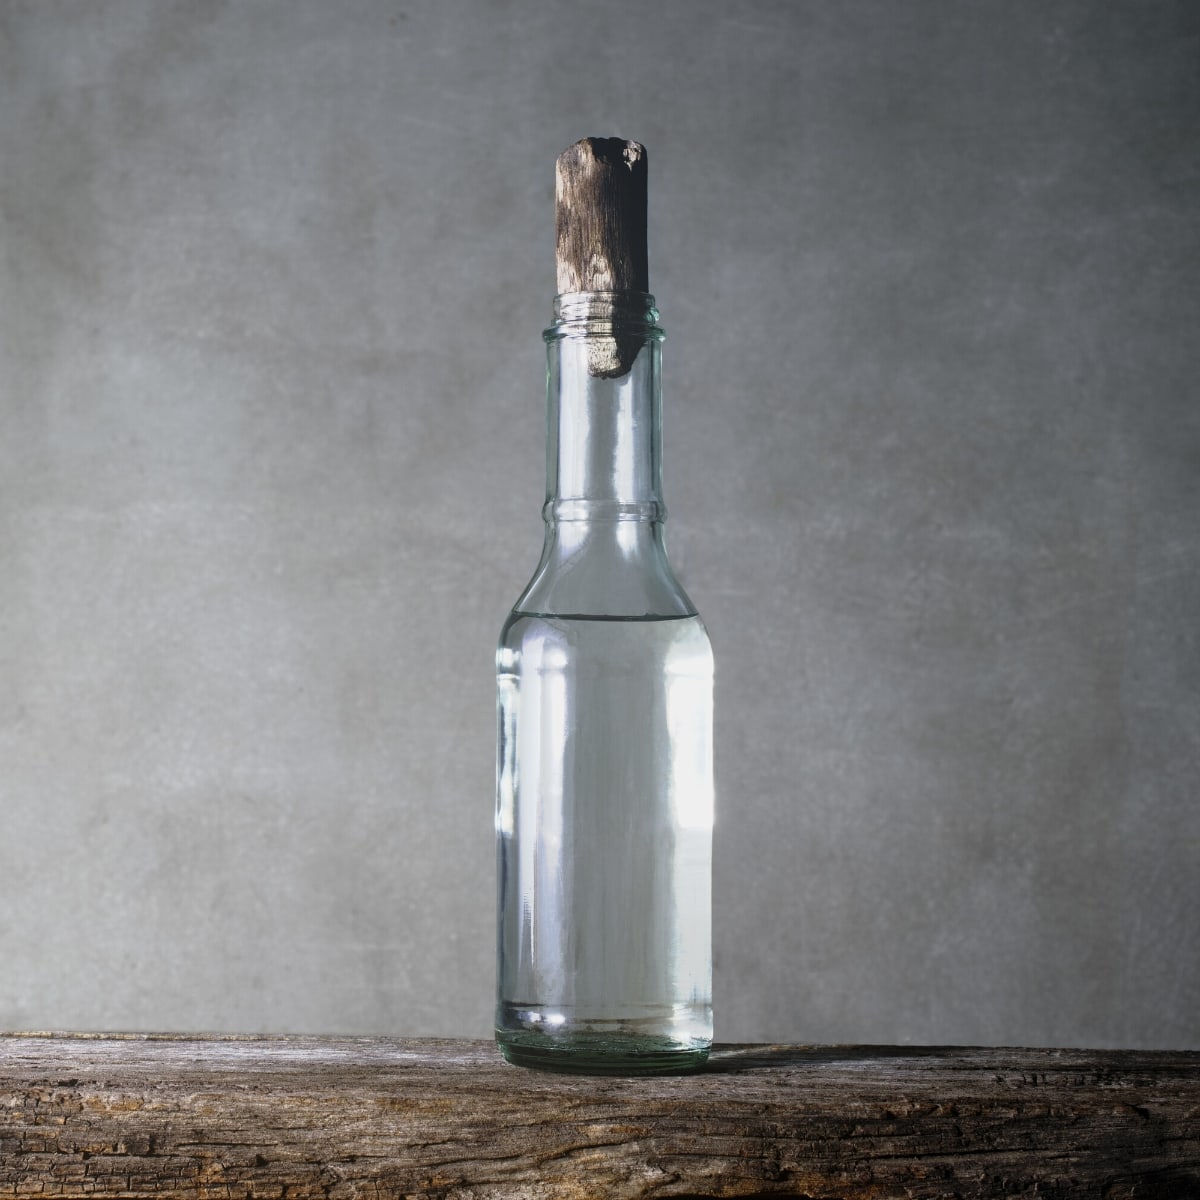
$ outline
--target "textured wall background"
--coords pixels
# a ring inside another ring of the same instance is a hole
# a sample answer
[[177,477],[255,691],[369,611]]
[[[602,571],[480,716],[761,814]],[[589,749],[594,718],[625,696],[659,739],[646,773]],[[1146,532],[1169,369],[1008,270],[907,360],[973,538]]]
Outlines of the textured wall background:
[[0,1026],[488,1034],[493,970],[493,638],[540,550],[543,346],[552,288],[552,166],[558,150],[585,133],[638,137],[650,147],[652,280],[667,328],[667,486],[673,559],[711,627],[719,662],[716,971],[719,1038],[1200,1046],[1200,281],[1200,10],[1185,1],[778,3],[282,3],[0,3]]

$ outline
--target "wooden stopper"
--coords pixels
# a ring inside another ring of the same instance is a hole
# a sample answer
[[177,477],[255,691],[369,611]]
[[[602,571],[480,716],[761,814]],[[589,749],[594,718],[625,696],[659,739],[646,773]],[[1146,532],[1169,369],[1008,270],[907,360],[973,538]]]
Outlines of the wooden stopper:
[[561,152],[556,164],[557,289],[559,293],[591,291],[649,291],[647,252],[647,158],[645,148],[637,142],[616,138],[585,138]]
[[[561,153],[556,161],[556,276],[558,293],[627,291],[643,293],[649,292],[647,248],[647,158],[645,148],[637,142],[616,138],[584,138]],[[641,338],[614,330],[608,337],[598,331],[588,337],[588,373],[599,378],[616,378],[628,373],[642,345]]]

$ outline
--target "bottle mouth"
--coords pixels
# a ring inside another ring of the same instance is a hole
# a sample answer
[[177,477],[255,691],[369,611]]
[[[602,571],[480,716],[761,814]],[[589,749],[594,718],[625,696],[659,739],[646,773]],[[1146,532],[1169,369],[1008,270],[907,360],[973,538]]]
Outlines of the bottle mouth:
[[661,341],[665,333],[658,324],[658,313],[653,295],[643,292],[623,290],[560,293],[554,298],[553,315],[554,324],[544,332],[544,340],[551,341],[569,337],[590,336],[612,337],[616,335]]

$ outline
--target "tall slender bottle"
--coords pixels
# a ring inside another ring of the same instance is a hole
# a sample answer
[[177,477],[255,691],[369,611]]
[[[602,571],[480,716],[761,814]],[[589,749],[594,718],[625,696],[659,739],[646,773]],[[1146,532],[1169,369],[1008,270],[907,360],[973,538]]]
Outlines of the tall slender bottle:
[[547,482],[544,551],[533,577],[503,626],[497,653],[498,1043],[506,1058],[521,1065],[586,1073],[654,1073],[692,1069],[705,1061],[711,1042],[711,849],[713,818],[712,706],[713,660],[705,628],[668,564],[662,534],[660,348],[663,335],[648,284],[646,249],[646,153],[637,142],[588,138],[567,149],[557,160],[557,283],[553,324],[544,334],[548,352]]

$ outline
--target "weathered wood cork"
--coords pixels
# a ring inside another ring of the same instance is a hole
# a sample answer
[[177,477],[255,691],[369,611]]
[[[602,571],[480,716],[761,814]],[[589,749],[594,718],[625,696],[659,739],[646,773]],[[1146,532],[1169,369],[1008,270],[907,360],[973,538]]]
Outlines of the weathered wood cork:
[[647,157],[645,148],[637,142],[614,137],[602,138],[588,137],[560,153],[556,165],[557,290],[561,293],[595,291],[649,291],[647,244]]
[[[615,138],[584,138],[561,153],[556,161],[556,278],[558,293],[648,293],[647,210],[647,158],[645,148],[638,142]],[[587,340],[587,368],[591,377],[614,379],[628,374],[644,342],[639,333],[617,328],[606,331],[594,323]],[[598,302],[593,314],[603,306]]]

